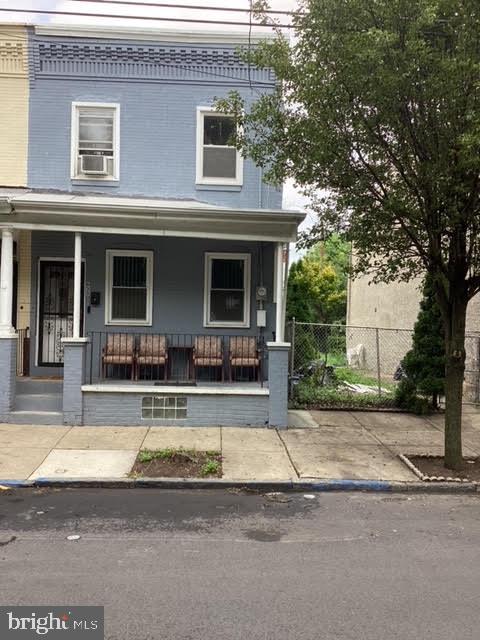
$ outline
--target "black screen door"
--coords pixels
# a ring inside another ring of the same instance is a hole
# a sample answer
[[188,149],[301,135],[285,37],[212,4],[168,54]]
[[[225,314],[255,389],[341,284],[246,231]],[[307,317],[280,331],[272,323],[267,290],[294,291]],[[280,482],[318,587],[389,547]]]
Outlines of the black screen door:
[[[39,366],[63,366],[63,351],[62,338],[73,336],[73,308],[74,286],[74,262],[40,261],[40,268],[39,331]],[[83,292],[84,266],[82,263],[81,330],[83,330]]]

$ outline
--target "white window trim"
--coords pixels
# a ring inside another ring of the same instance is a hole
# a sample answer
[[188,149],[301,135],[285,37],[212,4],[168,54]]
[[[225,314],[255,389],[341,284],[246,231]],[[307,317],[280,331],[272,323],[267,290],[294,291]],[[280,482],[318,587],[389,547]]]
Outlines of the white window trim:
[[[204,327],[245,328],[250,328],[250,309],[251,287],[251,255],[247,253],[209,252],[205,252],[205,259],[204,290]],[[244,260],[244,312],[243,321],[239,322],[214,321],[210,321],[211,280],[212,270],[211,266],[214,259]]]
[[[70,174],[72,180],[102,181],[111,182],[115,182],[119,181],[120,175],[120,104],[116,103],[76,102],[72,102],[71,119],[71,163]],[[79,131],[79,123],[78,112],[80,108],[108,108],[114,110],[113,145],[113,158],[114,176],[90,176],[77,174],[77,164]]]
[[[106,267],[105,290],[105,324],[113,326],[152,326],[153,290],[153,251],[145,251],[112,249],[114,250],[106,250]],[[147,279],[146,286],[147,290],[146,311],[146,320],[118,319],[112,319],[112,309],[113,259],[118,256],[141,257],[145,257],[147,261],[146,275]]]
[[228,118],[228,114],[222,114],[212,107],[200,106],[197,110],[196,150],[196,184],[201,185],[234,186],[243,186],[243,157],[237,149],[236,156],[236,178],[208,177],[203,176],[204,121],[204,117],[210,115],[223,115]]

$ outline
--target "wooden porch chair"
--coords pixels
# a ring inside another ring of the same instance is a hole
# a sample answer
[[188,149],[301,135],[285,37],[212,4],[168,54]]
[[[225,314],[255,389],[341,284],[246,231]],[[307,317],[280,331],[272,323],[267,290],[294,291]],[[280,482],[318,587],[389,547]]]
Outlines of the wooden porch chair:
[[135,345],[134,336],[130,334],[118,333],[113,334],[107,334],[107,338],[106,343],[102,350],[102,377],[107,379],[108,366],[111,365],[130,367],[131,371],[131,378],[133,381],[135,374]]
[[163,366],[163,370],[164,380],[167,380],[168,356],[167,343],[167,339],[165,335],[159,335],[145,334],[140,336],[139,344],[136,359],[136,368],[135,379],[138,380],[140,366],[148,367]]
[[194,341],[193,356],[194,379],[197,380],[197,367],[212,367],[215,369],[221,368],[221,380],[224,381],[223,351],[222,346],[222,338],[218,336],[197,336]]
[[260,372],[260,355],[258,350],[256,337],[250,336],[236,336],[230,338],[229,351],[229,367],[230,381],[232,381],[234,376],[233,371],[239,368],[247,367],[252,369],[257,380],[259,380]]

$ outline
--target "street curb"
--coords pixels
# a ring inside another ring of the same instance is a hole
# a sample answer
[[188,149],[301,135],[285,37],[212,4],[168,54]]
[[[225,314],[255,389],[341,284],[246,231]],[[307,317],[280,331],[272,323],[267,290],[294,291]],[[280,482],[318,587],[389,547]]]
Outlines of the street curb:
[[0,486],[2,486],[10,488],[23,488],[30,487],[34,486],[34,481],[24,480],[14,480],[10,479],[8,480],[4,480],[0,479]]
[[395,482],[371,480],[358,480],[336,479],[251,481],[231,480],[215,478],[210,479],[178,478],[39,478],[33,481],[27,480],[0,480],[0,484],[12,488],[128,488],[159,488],[168,490],[179,489],[224,489],[236,489],[261,493],[272,492],[310,492],[314,493],[333,492],[407,493],[442,494],[467,494],[480,493],[480,485],[472,483],[439,482],[435,483],[419,482]]
[[296,488],[293,480],[277,481],[241,481],[216,478],[205,479],[201,478],[106,478],[102,479],[94,478],[39,478],[33,481],[34,485],[39,487],[102,488],[152,488],[175,489],[218,489],[243,488],[248,490],[261,492],[274,491],[290,491]]
[[[406,454],[399,454],[400,460],[421,480],[425,482],[431,482],[435,483],[440,482],[469,483],[469,480],[458,476],[431,476],[422,472],[410,459]],[[439,456],[431,455],[425,455],[420,457],[427,459],[437,458]],[[471,458],[465,457],[464,460],[473,460],[476,458]],[[479,484],[476,481],[475,484]]]

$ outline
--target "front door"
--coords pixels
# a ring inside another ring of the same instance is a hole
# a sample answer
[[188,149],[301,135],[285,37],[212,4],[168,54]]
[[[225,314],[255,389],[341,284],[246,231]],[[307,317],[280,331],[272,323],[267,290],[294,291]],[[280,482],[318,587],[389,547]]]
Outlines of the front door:
[[[39,326],[39,352],[38,365],[43,366],[63,366],[63,351],[62,338],[73,336],[73,308],[74,286],[74,262],[46,261],[40,261]],[[82,263],[82,283],[81,330],[83,325],[83,283],[84,267]]]

